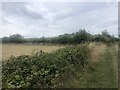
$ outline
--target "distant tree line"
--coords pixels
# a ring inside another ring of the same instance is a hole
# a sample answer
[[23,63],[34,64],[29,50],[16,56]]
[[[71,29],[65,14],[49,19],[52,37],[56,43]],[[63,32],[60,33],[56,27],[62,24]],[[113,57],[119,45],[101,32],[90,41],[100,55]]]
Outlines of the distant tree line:
[[46,44],[78,44],[86,42],[95,42],[93,41],[97,42],[112,43],[117,42],[115,41],[119,41],[119,39],[109,34],[107,30],[105,30],[100,34],[93,35],[89,33],[84,29],[80,29],[79,31],[71,34],[68,34],[60,35],[56,37],[51,37],[47,38],[43,36],[44,37],[38,38],[25,38],[21,35],[19,34],[15,34],[8,37],[3,37],[2,39],[2,43],[31,43]]

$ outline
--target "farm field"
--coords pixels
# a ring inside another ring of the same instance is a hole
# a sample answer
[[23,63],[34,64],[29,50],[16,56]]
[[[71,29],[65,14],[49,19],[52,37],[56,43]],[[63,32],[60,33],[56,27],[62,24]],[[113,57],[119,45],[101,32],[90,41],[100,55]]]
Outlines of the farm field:
[[11,55],[16,56],[25,55],[29,55],[37,51],[43,50],[41,51],[48,52],[49,53],[58,49],[63,48],[63,46],[54,46],[50,45],[52,46],[48,45],[33,45],[19,44],[2,44],[2,59],[4,59],[2,60],[9,59]]
[[[42,54],[34,55],[30,57],[26,56],[19,57],[15,59],[14,58],[12,63],[10,60],[7,67],[7,63],[2,69],[7,71],[3,71],[4,75],[8,74],[6,73],[11,73],[6,69],[8,68],[14,68],[12,69],[16,71],[14,72],[16,73],[10,72],[16,76],[15,79],[12,75],[11,77],[5,76],[5,77],[9,81],[3,82],[3,87],[15,87],[17,88],[22,87],[50,87],[79,88],[117,88],[118,83],[118,72],[117,74],[118,68],[118,57],[117,59],[118,53],[118,48],[117,44],[106,45],[102,43],[89,43],[88,47],[87,49],[86,44],[74,46],[69,46],[63,49],[59,49],[63,47],[61,46],[40,46],[28,45],[30,46],[24,45],[3,45],[5,49],[5,46],[9,46],[16,47],[16,49],[12,49],[10,48],[11,51],[21,50],[26,49],[22,52],[17,54],[14,53],[16,56],[26,52],[30,54],[28,50],[30,47],[30,51],[35,50],[42,50],[50,53],[48,54]],[[83,69],[80,67],[82,62],[82,57],[77,57],[84,55],[83,60],[85,60],[84,64],[85,64],[84,68]],[[20,73],[24,75],[29,75],[25,77],[24,76],[20,76],[19,73]],[[26,81],[22,82],[24,77]],[[14,82],[19,82],[15,84],[15,86],[14,85]],[[41,74],[42,78],[38,76]],[[41,68],[38,66],[43,65]],[[86,59],[88,63],[86,63],[85,65]],[[12,67],[10,66],[14,64],[14,66]],[[56,70],[54,71],[48,71],[50,70]],[[36,82],[35,84],[36,80],[38,80],[37,83]],[[90,57],[88,57],[89,55],[90,53]],[[16,69],[16,68],[16,67],[20,69]],[[28,84],[24,83],[27,82]],[[87,50],[88,52],[85,51]],[[29,72],[27,73],[24,72]]]
[[81,90],[81,88],[96,89],[100,89],[102,90],[107,89],[111,90],[115,89],[115,90],[119,89],[119,83],[118,77],[119,77],[118,73],[120,69],[118,66],[119,61],[118,59],[119,55],[118,51],[120,51],[118,47],[120,42],[120,35],[118,31],[119,29],[117,25],[118,21],[117,15],[119,6],[117,1],[113,3],[109,2],[104,2],[100,3],[96,2],[64,2],[60,3],[56,1],[57,2],[6,2],[2,3],[2,8],[0,11],[3,11],[2,20],[3,27],[1,27],[3,32],[0,33],[0,52],[0,63],[1,63],[0,67],[1,71],[0,76],[1,80],[0,84],[2,84],[1,89],[5,90],[10,89],[39,89],[68,88],[77,88]]

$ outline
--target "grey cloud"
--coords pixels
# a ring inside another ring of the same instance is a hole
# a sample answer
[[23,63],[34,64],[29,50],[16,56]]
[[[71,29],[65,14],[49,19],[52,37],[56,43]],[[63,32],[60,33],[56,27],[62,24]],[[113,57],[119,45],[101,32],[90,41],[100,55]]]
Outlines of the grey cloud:
[[11,23],[9,21],[4,18],[2,18],[2,23],[6,24]]
[[16,3],[6,2],[4,3],[3,4],[3,10],[6,14],[15,16],[19,16],[27,18],[34,20],[41,19],[43,19],[43,16],[39,13],[32,11],[29,10],[24,6],[29,3],[24,3],[20,2],[22,3]]
[[[60,34],[76,32],[77,31],[81,28],[86,28],[92,32],[93,33],[98,33],[105,29],[106,26],[110,28],[111,30],[111,33],[114,33],[114,31],[112,32],[113,29],[114,29],[116,33],[117,28],[113,25],[116,25],[116,21],[117,19],[114,14],[116,14],[116,10],[114,10],[115,8],[113,7],[115,3],[96,3],[92,2],[82,3],[72,3],[74,2],[68,3],[67,2],[61,3],[50,3],[46,2],[48,3],[42,3],[42,7],[40,2],[34,5],[33,3],[4,3],[3,6],[4,17],[6,18],[7,17],[6,21],[4,20],[3,19],[4,23],[10,22],[9,21],[9,19],[15,20],[12,25],[12,32],[16,31],[15,29],[18,27],[23,30],[22,32],[28,37],[40,37],[44,35],[45,36],[55,36]],[[28,5],[32,8],[34,8],[34,10],[32,10],[26,7]],[[45,8],[45,10],[44,12],[39,9],[44,8]],[[6,27],[10,26],[10,24],[7,24]],[[14,24],[17,27],[15,28],[14,29]],[[24,32],[24,31],[28,32],[27,34],[25,33]],[[115,27],[112,28],[112,25],[113,26]]]

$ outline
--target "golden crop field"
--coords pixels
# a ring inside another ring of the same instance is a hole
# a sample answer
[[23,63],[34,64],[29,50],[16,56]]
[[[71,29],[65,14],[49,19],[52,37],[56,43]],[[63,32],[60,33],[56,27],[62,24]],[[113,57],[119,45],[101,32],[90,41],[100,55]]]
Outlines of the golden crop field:
[[24,44],[2,44],[2,60],[9,59],[11,55],[16,56],[25,55],[29,55],[34,52],[36,51],[40,51],[41,50],[45,52],[51,52],[63,47],[64,46],[60,46],[46,45],[32,45],[28,44],[30,45]]

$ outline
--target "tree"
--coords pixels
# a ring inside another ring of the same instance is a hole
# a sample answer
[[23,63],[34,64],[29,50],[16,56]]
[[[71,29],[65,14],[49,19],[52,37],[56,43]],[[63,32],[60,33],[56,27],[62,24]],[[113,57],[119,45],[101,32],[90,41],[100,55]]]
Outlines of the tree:
[[103,31],[102,30],[102,35],[106,36],[110,36],[110,35],[106,29]]
[[9,37],[3,37],[2,40],[3,44],[4,43],[10,42],[10,41]]
[[82,30],[78,30],[80,31],[76,33],[74,37],[74,42],[78,44],[82,42],[85,42],[90,40],[90,36],[92,36],[88,33],[87,32],[85,29],[80,29]]
[[22,36],[19,34],[15,34],[13,35],[12,35],[8,38],[10,38],[10,42],[18,43],[22,43],[23,41],[23,36]]

